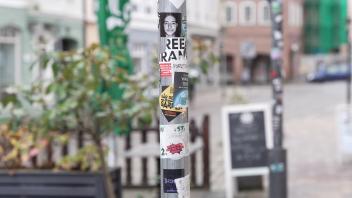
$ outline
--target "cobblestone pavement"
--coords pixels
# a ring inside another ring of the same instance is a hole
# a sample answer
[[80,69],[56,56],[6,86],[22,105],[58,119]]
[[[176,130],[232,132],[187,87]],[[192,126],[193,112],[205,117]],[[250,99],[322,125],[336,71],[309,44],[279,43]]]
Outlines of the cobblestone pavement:
[[[125,190],[124,193],[124,198],[158,198],[156,195],[156,191],[154,190]],[[196,190],[192,190],[191,193],[191,198],[225,198],[225,193],[223,192],[211,192]],[[264,198],[263,193],[259,192],[253,192],[251,193],[247,193],[239,195],[235,198]]]
[[[289,192],[289,198],[352,198],[352,163],[349,165],[342,165],[338,163],[338,137],[335,113],[336,105],[345,103],[345,98],[346,84],[342,83],[304,84],[289,84],[285,86],[285,93],[284,97],[285,109],[284,132],[285,130],[285,145],[288,150]],[[228,104],[238,104],[242,97],[248,102],[271,102],[271,90],[270,86],[252,86],[248,87],[228,87],[224,89],[209,88],[208,90],[200,90],[192,104],[190,110],[191,117],[196,117],[206,113],[211,114],[211,182],[213,194],[193,191],[192,198],[205,198],[209,197],[216,198],[224,198],[224,174],[221,121],[221,106]],[[238,197],[241,198],[261,198],[266,196],[258,194],[245,194]],[[154,196],[143,196],[147,198]]]

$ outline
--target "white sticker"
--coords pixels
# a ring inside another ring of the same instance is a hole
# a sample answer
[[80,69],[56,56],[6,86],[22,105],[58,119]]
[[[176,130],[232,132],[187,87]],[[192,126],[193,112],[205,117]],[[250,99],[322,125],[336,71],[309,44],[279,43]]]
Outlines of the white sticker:
[[185,59],[181,59],[176,61],[175,60],[172,64],[172,67],[173,73],[178,72],[187,72],[188,70],[187,64],[187,60]]
[[185,0],[170,0],[171,3],[178,9],[182,6]]
[[277,105],[275,109],[275,113],[280,115],[281,114],[283,113],[283,107],[281,105]]
[[160,126],[160,146],[161,158],[166,158],[176,160],[180,159],[185,156],[189,156],[189,124],[187,123],[185,124],[163,125]]
[[186,38],[180,37],[173,37],[171,38],[167,38],[166,41],[166,47],[165,51],[160,54],[160,62],[164,62],[162,63],[169,62],[174,62],[180,60],[186,61],[187,59],[187,53],[186,51],[187,47]]
[[275,31],[274,34],[274,38],[277,40],[281,40],[282,38],[282,33],[279,31]]
[[190,176],[188,175],[182,178],[176,179],[175,178],[176,189],[177,187],[178,198],[190,198]]
[[273,80],[274,90],[277,91],[277,92],[282,90],[282,84],[280,79],[278,78],[277,78]]
[[271,58],[277,60],[275,59],[279,59],[282,55],[281,50],[277,48],[273,48],[271,52]]
[[282,15],[277,15],[275,18],[275,22],[279,23],[282,22],[283,19]]

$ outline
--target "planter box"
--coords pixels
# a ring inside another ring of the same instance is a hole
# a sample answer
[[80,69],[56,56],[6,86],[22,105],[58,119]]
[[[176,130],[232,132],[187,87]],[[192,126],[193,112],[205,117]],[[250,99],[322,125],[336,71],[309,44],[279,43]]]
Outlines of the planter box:
[[[0,197],[13,198],[106,198],[106,195],[103,174],[95,173],[73,172],[62,172],[40,171],[17,171],[13,173],[5,170],[0,172]],[[120,168],[112,172],[115,183],[115,192],[118,192],[117,197],[121,198],[121,190],[122,192],[120,181]]]

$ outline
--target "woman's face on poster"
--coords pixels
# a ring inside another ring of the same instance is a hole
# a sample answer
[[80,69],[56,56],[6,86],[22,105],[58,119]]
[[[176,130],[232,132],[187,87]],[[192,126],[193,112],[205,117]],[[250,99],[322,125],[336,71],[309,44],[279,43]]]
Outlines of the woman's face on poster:
[[175,33],[177,29],[178,23],[177,25],[176,18],[174,16],[170,15],[169,15],[165,17],[164,24],[164,29],[167,37],[168,36],[175,36]]

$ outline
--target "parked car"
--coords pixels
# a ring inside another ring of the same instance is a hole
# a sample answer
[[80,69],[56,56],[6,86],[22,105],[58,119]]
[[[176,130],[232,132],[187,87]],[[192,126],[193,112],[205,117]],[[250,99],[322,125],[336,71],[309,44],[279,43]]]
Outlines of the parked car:
[[306,78],[307,81],[310,82],[324,82],[331,81],[346,80],[350,74],[348,72],[347,64],[345,63],[334,63],[336,64],[328,65],[322,65],[324,64],[319,65],[315,71],[308,74]]

